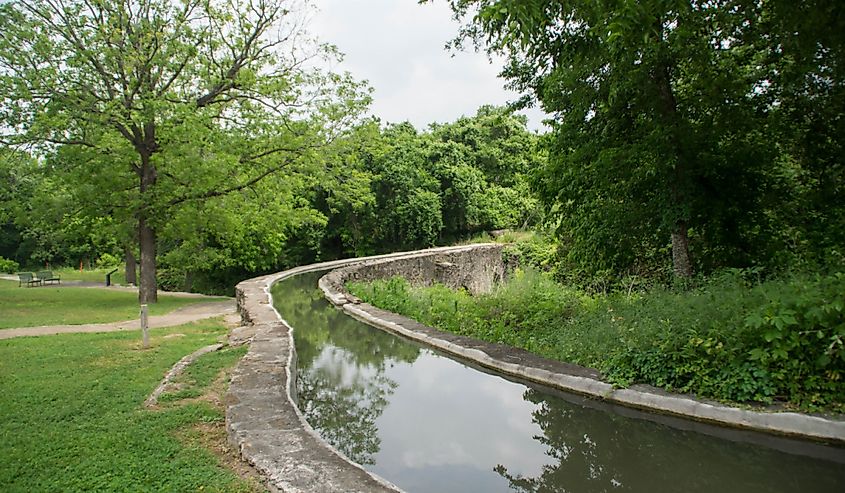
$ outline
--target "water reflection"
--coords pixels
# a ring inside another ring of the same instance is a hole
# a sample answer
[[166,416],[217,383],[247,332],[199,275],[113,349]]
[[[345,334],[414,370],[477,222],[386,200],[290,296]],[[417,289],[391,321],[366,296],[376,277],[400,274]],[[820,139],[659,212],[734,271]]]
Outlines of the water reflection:
[[303,274],[287,281],[273,290],[274,303],[278,311],[295,327],[295,343],[298,371],[296,385],[298,405],[308,421],[327,440],[355,462],[364,465],[374,464],[373,455],[379,451],[381,441],[378,435],[376,420],[382,413],[388,402],[387,397],[394,392],[397,383],[385,375],[385,366],[400,363],[414,363],[420,349],[384,332],[372,330],[329,306],[316,286],[317,276]]
[[[574,404],[530,388],[524,395],[525,399],[538,405],[532,413],[532,419],[544,432],[534,438],[546,446],[548,455],[555,458],[554,464],[544,466],[541,474],[533,477],[510,472],[508,466],[499,464],[495,471],[507,479],[512,490],[520,492],[658,491],[813,492],[841,492],[845,474],[843,464],[787,454],[768,448],[709,437],[696,432],[673,429],[647,420],[631,419],[610,413],[588,412]],[[842,452],[833,450],[832,455],[842,457]]]
[[760,492],[767,491],[834,492],[845,483],[845,462],[841,448],[824,451],[841,459],[840,463],[789,454],[764,447],[725,440],[607,411],[603,406],[589,406],[467,367],[460,363],[356,321],[331,307],[315,287],[320,274],[309,274],[283,281],[273,289],[276,308],[293,327],[298,358],[297,390],[300,407],[309,423],[329,442],[357,462],[410,492],[530,492],[679,491]]

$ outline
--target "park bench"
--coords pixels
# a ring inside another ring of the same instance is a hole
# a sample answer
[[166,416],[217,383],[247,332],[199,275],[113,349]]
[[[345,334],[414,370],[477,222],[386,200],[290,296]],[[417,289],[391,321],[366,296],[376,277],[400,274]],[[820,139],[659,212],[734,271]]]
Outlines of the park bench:
[[43,285],[49,283],[51,284],[55,282],[60,284],[60,279],[59,275],[53,274],[52,271],[41,271],[36,275]]
[[19,279],[19,287],[25,284],[28,287],[42,284],[40,279],[36,277],[30,272],[22,272],[18,273]]

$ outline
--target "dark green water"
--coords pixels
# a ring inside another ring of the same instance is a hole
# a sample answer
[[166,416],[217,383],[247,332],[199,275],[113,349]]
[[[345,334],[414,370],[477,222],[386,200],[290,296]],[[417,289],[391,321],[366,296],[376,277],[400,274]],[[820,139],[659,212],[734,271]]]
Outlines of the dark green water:
[[298,372],[298,404],[310,424],[327,440],[351,459],[409,492],[685,492],[845,492],[845,450],[723,429],[629,410],[516,382],[478,370],[406,340],[353,320],[327,303],[315,285],[321,273],[303,274],[278,283],[272,290],[275,307],[294,329]]

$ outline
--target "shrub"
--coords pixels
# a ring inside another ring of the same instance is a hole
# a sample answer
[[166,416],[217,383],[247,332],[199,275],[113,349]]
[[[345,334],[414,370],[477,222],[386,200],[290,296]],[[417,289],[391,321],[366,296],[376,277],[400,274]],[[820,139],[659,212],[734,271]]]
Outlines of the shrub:
[[97,260],[95,263],[96,267],[101,268],[106,268],[111,269],[120,266],[123,262],[121,259],[115,256],[108,253],[103,253]]
[[544,271],[552,271],[556,266],[559,260],[557,254],[557,246],[547,238],[538,234],[518,240],[505,248],[505,255],[516,258],[519,265]]
[[17,273],[20,267],[17,261],[4,258],[5,257],[0,257],[0,272],[9,273]]
[[173,268],[158,268],[156,275],[156,280],[159,289],[172,292],[181,291],[185,288],[185,272],[179,269]]

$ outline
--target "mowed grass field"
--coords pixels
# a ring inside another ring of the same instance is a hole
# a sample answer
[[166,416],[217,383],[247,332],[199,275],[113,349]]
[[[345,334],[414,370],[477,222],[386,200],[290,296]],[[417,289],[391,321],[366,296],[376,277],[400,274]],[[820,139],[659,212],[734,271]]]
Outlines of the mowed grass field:
[[[16,281],[0,280],[0,329],[50,325],[55,325],[116,322],[139,317],[138,294],[132,291],[111,290],[53,285],[33,287],[19,287]],[[161,315],[187,305],[213,300],[208,298],[177,297],[160,292],[158,303],[149,305],[149,314],[154,315]],[[227,299],[219,298],[221,302]]]
[[223,401],[229,372],[246,348],[227,349],[201,357],[181,378],[179,392],[162,396],[158,409],[144,409],[143,402],[167,371],[181,357],[226,335],[227,329],[220,319],[152,331],[151,348],[141,350],[138,333],[71,334],[0,340],[0,470],[0,492],[109,491],[187,492],[192,491],[250,492],[265,490],[255,479],[245,479],[226,465],[238,462],[226,450]]

